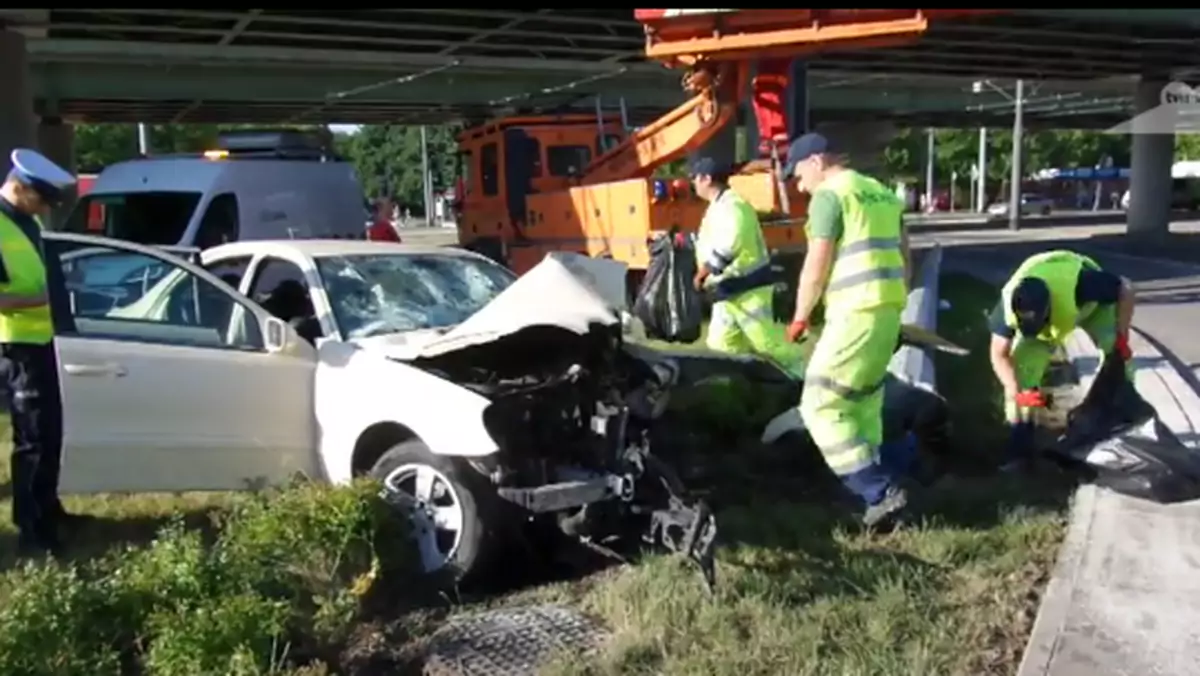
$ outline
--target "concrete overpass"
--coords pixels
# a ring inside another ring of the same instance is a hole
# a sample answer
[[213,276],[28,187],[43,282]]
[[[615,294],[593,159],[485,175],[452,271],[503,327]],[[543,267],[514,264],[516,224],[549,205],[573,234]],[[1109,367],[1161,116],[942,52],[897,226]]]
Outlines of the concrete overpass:
[[[596,95],[613,106],[623,96],[636,120],[649,118],[679,101],[678,74],[641,61],[642,31],[628,10],[277,10],[111,9],[103,10],[0,10],[0,63],[11,85],[0,115],[0,149],[37,138],[56,155],[70,157],[69,122],[319,121],[421,123],[480,117],[517,110],[593,109]],[[1200,10],[1020,10],[1006,15],[935,25],[920,43],[906,47],[824,55],[808,61],[808,104],[813,124],[889,118],[901,125],[928,124],[1007,127],[1011,122],[1012,101],[990,88],[974,94],[970,82],[987,77],[1004,90],[1016,78],[1038,82],[1027,103],[1028,126],[1110,126],[1146,106],[1169,79],[1199,72],[1200,56],[1192,47],[1200,36]],[[1135,143],[1135,160],[1165,153],[1169,139],[1147,137],[1147,143]]]

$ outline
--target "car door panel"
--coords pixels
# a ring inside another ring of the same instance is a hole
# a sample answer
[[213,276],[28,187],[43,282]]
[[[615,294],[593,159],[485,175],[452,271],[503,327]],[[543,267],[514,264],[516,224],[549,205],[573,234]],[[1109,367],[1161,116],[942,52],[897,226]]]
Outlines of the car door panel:
[[[52,235],[46,242],[64,405],[64,455],[61,490],[67,492],[226,490],[282,482],[298,472],[319,476],[313,403],[315,352],[303,345],[285,354],[263,350],[260,324],[269,315],[242,296],[226,293],[204,270],[156,250],[108,240],[89,240],[87,245],[159,258],[181,282],[191,285],[191,294],[174,294],[170,288],[152,289],[147,294],[163,293],[187,306],[187,312],[163,311],[134,319],[114,310],[105,316],[75,317],[70,294],[88,290],[66,287],[58,256],[82,236]],[[152,298],[147,306],[161,307]]]

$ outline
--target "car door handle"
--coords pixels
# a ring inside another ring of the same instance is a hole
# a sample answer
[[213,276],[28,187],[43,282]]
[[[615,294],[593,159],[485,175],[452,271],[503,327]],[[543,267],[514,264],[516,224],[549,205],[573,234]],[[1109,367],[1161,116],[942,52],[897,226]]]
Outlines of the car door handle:
[[127,374],[127,370],[123,365],[112,363],[104,364],[64,364],[64,370],[68,375],[81,376],[102,376],[123,377]]

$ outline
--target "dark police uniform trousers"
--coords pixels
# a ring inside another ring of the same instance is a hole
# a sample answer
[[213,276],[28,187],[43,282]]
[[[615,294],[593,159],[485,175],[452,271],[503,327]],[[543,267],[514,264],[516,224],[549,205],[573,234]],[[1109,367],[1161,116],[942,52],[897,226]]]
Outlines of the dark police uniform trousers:
[[[11,474],[13,501],[12,519],[23,537],[45,542],[56,539],[56,523],[64,511],[57,495],[63,438],[63,414],[56,352],[52,341],[45,344],[21,343],[16,342],[0,344],[0,365],[5,383],[4,398],[11,415],[12,439]],[[17,211],[1,197],[0,208],[23,232],[38,249],[42,248],[40,229],[34,219]],[[0,274],[7,276],[7,271],[0,270]]]

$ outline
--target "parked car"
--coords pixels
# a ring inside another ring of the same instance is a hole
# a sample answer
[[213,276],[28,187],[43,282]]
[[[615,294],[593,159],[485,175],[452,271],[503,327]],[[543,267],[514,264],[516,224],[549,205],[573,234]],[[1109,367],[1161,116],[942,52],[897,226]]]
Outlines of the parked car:
[[[1032,193],[1025,193],[1020,196],[1021,206],[1021,215],[1040,215],[1047,216],[1052,212],[1054,205],[1053,200],[1047,197]],[[987,209],[987,213],[991,216],[1007,216],[1009,212],[1009,202],[1005,200],[992,203]]]

